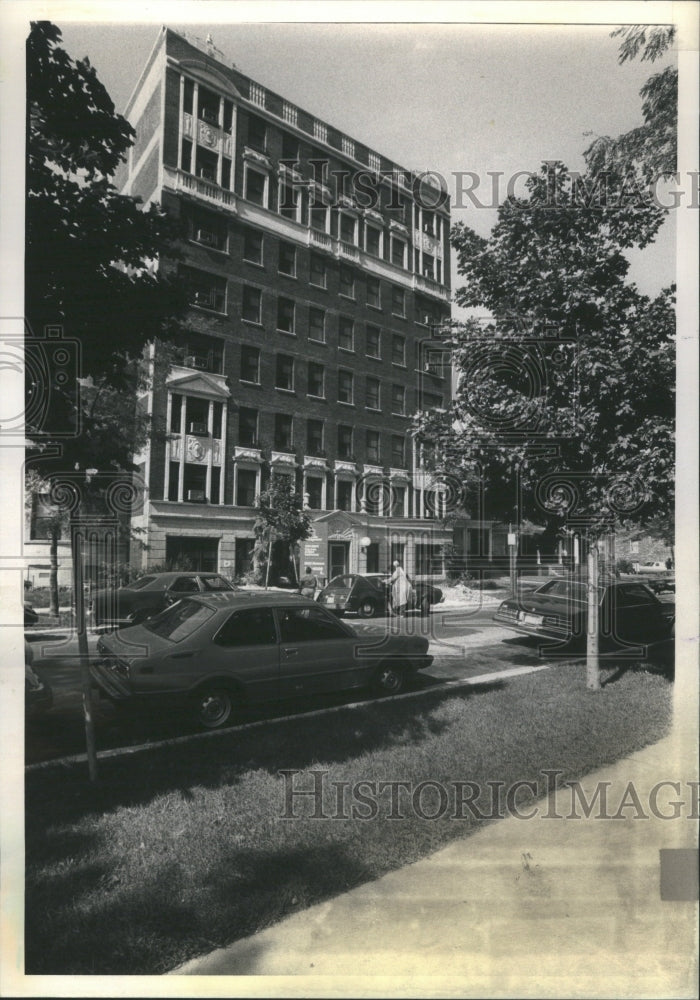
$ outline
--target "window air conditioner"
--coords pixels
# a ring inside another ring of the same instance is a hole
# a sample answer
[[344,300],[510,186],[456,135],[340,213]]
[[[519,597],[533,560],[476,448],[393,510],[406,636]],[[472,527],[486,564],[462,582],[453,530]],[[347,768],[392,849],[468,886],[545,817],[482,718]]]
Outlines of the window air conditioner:
[[196,364],[196,360],[195,356],[185,356],[183,364],[187,367],[194,368]]
[[191,489],[187,491],[187,500],[190,502],[205,502],[205,490]]
[[205,121],[210,124],[218,126],[218,113],[214,112],[207,108],[202,108],[200,113],[200,117]]
[[189,433],[196,435],[207,435],[208,432],[206,424],[201,422],[196,422],[192,421],[189,426]]
[[214,295],[212,291],[205,291],[199,290],[195,292],[195,303],[200,306],[210,308],[214,308],[215,303],[214,300]]

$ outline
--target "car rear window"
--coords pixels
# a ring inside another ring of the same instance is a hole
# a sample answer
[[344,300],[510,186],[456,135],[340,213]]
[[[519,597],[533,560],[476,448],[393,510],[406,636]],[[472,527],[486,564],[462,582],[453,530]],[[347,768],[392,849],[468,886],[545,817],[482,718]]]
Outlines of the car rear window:
[[148,621],[144,626],[153,633],[172,642],[179,642],[191,635],[215,614],[215,610],[198,602],[184,599]]
[[140,590],[146,587],[157,579],[153,576],[144,576],[135,581],[129,585],[129,589],[134,590]]
[[332,579],[328,585],[329,587],[342,588],[346,589],[351,587],[354,581],[354,577],[350,576],[339,576]]
[[219,576],[212,577],[201,577],[204,591],[229,591],[234,589],[231,583],[224,578]]

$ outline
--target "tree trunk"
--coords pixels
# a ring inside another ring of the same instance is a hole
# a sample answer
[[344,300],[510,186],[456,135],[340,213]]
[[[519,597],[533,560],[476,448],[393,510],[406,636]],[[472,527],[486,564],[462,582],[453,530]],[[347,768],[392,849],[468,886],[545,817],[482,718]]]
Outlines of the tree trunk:
[[592,690],[600,690],[599,633],[598,571],[598,550],[596,541],[590,540],[587,565],[588,572],[587,581],[587,646],[586,665],[587,687]]
[[60,537],[60,524],[56,522],[52,522],[50,530],[50,571],[49,576],[50,606],[49,611],[52,616],[59,616],[58,572],[58,541]]
[[296,585],[299,583],[300,575],[299,569],[298,569],[294,552],[294,543],[289,543],[289,555],[292,566],[294,570],[295,580]]
[[273,538],[273,533],[272,529],[270,529],[266,569],[265,574],[265,590],[269,589],[268,588],[271,561]]

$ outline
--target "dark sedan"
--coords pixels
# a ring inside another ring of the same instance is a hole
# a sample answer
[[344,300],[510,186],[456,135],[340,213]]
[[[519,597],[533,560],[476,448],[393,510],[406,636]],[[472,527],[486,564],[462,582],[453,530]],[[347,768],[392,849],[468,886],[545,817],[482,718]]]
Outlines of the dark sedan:
[[[524,634],[564,640],[585,636],[587,627],[587,595],[585,583],[558,579],[549,581],[535,590],[504,601],[494,616],[494,620]],[[664,640],[672,636],[675,618],[675,608],[671,602],[659,600],[649,587],[642,583],[616,583],[601,584],[598,588],[600,634],[603,639],[630,644],[645,644]]]
[[117,627],[137,624],[157,614],[186,594],[237,590],[228,580],[216,573],[173,571],[142,576],[127,586],[115,590],[107,589],[97,591],[92,595],[91,624],[95,626]]
[[149,621],[99,639],[97,661],[91,665],[91,676],[103,694],[115,703],[147,699],[159,712],[166,701],[187,703],[200,726],[213,729],[226,724],[236,704],[279,700],[311,693],[339,691],[371,685],[379,692],[395,694],[403,688],[409,675],[432,664],[426,637],[403,634],[388,635],[377,625],[350,626],[311,600],[294,595],[237,592],[203,594],[185,598]]
[[[347,574],[333,578],[321,592],[317,599],[322,605],[340,616],[347,613],[355,613],[364,618],[386,615],[391,612],[391,591],[386,574]],[[418,609],[423,616],[429,614],[431,606],[440,602],[443,596],[442,591],[428,583],[418,582],[413,585],[413,599],[408,609]]]

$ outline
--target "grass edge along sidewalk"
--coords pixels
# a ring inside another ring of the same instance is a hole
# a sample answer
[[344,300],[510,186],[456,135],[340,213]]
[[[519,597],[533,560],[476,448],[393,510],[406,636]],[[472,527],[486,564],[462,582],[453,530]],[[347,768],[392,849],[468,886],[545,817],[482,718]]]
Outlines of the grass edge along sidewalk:
[[[423,699],[369,703],[310,721],[302,718],[190,746],[162,747],[148,754],[105,761],[98,788],[88,786],[81,764],[36,771],[26,775],[26,974],[161,974],[194,957],[256,932],[286,916],[423,857],[484,825],[471,814],[456,819],[452,808],[435,821],[403,807],[403,818],[390,819],[391,799],[375,795],[376,815],[357,798],[338,799],[339,789],[351,796],[363,780],[365,800],[371,798],[372,782],[440,783],[473,782],[485,793],[475,801],[489,815],[488,782],[542,781],[543,769],[561,770],[561,781],[576,779],[662,738],[670,724],[670,683],[659,675],[630,669],[598,692],[587,691],[581,666],[561,666],[477,687],[425,692]],[[285,819],[285,770],[293,773],[299,787],[312,788],[314,771],[323,773],[322,797],[295,797],[292,817]],[[524,808],[534,793],[523,786],[516,801]],[[428,793],[420,802],[427,817],[436,809]]]

